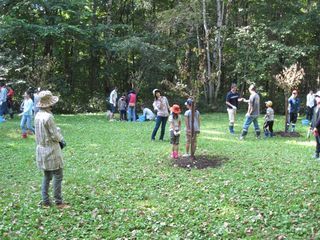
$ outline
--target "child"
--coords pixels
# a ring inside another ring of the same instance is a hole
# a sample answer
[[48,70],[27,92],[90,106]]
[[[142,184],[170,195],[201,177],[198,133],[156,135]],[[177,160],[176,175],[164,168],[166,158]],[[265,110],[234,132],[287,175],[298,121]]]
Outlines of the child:
[[[185,116],[186,132],[186,154],[182,155],[185,157],[189,157],[190,155],[190,147],[192,135],[191,131],[192,121],[192,108],[193,100],[189,98],[185,103],[185,104],[188,109],[185,113],[184,116]],[[195,142],[194,149],[194,153],[196,150],[197,136],[200,132],[200,114],[198,110],[195,110],[194,119],[194,134],[195,132],[194,139],[194,144]]]
[[127,109],[127,104],[125,95],[123,95],[123,97],[122,95],[118,101],[118,109],[120,113],[120,121],[126,121],[127,119],[126,113]]
[[264,133],[265,137],[273,137],[273,133],[274,115],[274,111],[272,107],[272,101],[268,101],[266,102],[265,103],[267,108],[266,110],[265,121],[263,129],[264,129]]
[[[23,105],[22,103],[23,108],[23,112],[18,115],[22,117],[20,125],[20,126],[22,130],[22,138],[27,138],[27,130],[32,131],[30,132],[34,133],[34,129],[32,126],[32,116],[33,102],[28,92],[25,92],[23,96],[24,98]],[[26,130],[25,124],[27,127],[28,128]]]
[[179,105],[175,104],[171,107],[171,113],[169,117],[170,129],[170,142],[172,145],[172,152],[171,157],[175,159],[179,158],[178,157],[179,145],[180,132],[181,126],[181,117],[180,115],[181,111]]

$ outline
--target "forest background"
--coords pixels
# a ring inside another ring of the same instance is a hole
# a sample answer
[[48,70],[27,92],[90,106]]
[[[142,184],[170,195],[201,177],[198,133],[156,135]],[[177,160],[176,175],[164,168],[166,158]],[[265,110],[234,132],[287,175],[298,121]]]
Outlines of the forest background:
[[105,98],[116,85],[120,94],[134,88],[139,90],[140,101],[152,101],[152,89],[161,88],[171,101],[183,101],[180,93],[192,86],[200,89],[199,107],[206,111],[218,111],[224,109],[225,96],[232,82],[237,82],[241,94],[248,95],[245,91],[250,83],[255,82],[263,99],[275,101],[275,111],[284,113],[283,90],[277,87],[275,76],[285,67],[297,62],[304,68],[305,75],[299,87],[300,96],[304,97],[310,89],[316,91],[320,86],[320,3],[316,0],[186,0],[57,0],[43,1],[23,0],[1,0],[0,5],[0,77],[16,90],[18,99],[27,88],[46,88],[61,96],[61,101],[57,107],[59,112],[70,113],[105,110]]

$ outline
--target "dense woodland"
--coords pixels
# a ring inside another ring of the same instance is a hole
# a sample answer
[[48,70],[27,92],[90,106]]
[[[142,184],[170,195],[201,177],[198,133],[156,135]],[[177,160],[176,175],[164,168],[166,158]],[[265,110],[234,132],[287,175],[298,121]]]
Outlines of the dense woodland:
[[140,99],[152,99],[151,90],[157,87],[163,89],[170,98],[178,98],[183,90],[198,89],[200,94],[199,103],[208,110],[222,109],[226,92],[232,82],[237,82],[242,93],[250,82],[255,82],[263,98],[267,98],[280,103],[275,109],[282,109],[283,91],[277,87],[275,77],[282,69],[296,62],[304,69],[305,75],[299,87],[301,96],[305,96],[309,89],[316,90],[320,85],[320,5],[319,0],[155,0],[28,0],[2,0],[0,7],[0,73],[1,79],[11,83],[18,92],[30,87],[48,88],[61,95],[60,111],[67,112],[97,111],[105,108],[105,97],[116,85],[123,93],[133,87],[139,90]]

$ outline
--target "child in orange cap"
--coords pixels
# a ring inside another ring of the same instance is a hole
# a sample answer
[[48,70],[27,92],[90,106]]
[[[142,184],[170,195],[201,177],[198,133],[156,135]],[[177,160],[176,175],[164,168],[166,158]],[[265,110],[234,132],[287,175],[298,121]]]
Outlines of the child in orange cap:
[[174,104],[171,108],[171,113],[169,117],[170,129],[170,142],[172,145],[172,152],[171,157],[175,159],[179,158],[178,157],[179,147],[179,142],[181,126],[181,119],[180,112],[181,114],[180,106],[176,104]]

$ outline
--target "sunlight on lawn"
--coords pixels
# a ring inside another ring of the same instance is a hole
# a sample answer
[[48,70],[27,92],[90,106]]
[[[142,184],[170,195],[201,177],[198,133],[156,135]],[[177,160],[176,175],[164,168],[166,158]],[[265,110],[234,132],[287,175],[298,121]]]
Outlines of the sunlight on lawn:
[[225,135],[225,132],[218,131],[214,130],[202,130],[201,132],[203,133],[217,135]]
[[310,146],[314,147],[316,145],[314,141],[306,141],[302,142],[292,141],[287,141],[284,143],[292,145],[305,146]]
[[202,138],[214,141],[220,141],[229,142],[233,142],[238,141],[236,142],[243,143],[238,140],[236,138],[235,140],[231,139],[227,139],[218,137],[212,137],[202,136]]

